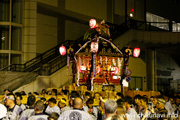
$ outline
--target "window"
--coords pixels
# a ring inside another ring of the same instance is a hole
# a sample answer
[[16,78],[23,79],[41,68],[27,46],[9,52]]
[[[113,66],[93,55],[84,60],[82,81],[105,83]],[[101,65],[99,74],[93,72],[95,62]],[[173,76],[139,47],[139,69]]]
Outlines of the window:
[[21,51],[21,47],[22,43],[21,44],[22,38],[22,29],[23,28],[19,27],[12,26],[12,32],[11,36],[12,34],[11,41],[11,50],[14,50]]
[[0,69],[4,68],[4,67],[8,66],[8,58],[9,58],[7,53],[0,53],[0,59],[1,57],[0,62]]
[[153,22],[151,24],[152,26],[160,28],[160,29],[169,30],[169,20],[164,18],[148,12],[147,11],[146,16],[147,22]]
[[8,50],[9,48],[9,26],[2,25],[1,27],[0,25],[0,50]]
[[10,0],[0,0],[0,21],[9,21],[10,11]]
[[11,15],[12,19],[12,22],[21,23],[22,23],[22,10],[23,12],[22,8],[22,4],[23,0],[12,0],[12,17]]

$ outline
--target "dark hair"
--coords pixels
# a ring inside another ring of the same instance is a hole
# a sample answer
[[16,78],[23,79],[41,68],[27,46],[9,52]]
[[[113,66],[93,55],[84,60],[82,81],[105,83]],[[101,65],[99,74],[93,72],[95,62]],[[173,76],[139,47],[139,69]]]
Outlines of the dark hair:
[[141,99],[142,97],[142,96],[138,94],[139,95],[137,95],[134,97],[134,101],[136,99]]
[[21,101],[23,99],[21,95],[16,95],[16,98],[19,97]]
[[175,96],[173,95],[169,95],[169,98],[173,98],[174,100]]
[[146,95],[144,95],[142,96],[148,98],[148,96]]
[[42,89],[42,91],[46,91],[46,89]]
[[27,100],[27,105],[30,106],[34,105],[36,101],[36,97],[34,95],[30,95]]
[[46,98],[42,97],[42,98],[39,99],[45,101],[46,101]]
[[79,93],[76,91],[72,91],[71,94],[71,98],[73,98],[80,97]]
[[5,91],[12,92],[10,89],[4,89],[4,93]]
[[40,100],[38,100],[35,104],[35,109],[38,111],[43,111],[45,107],[43,102]]
[[66,99],[64,98],[61,99],[64,100],[66,103]]
[[93,104],[94,103],[94,99],[93,98],[89,98],[86,102],[86,105],[91,104]]
[[147,103],[148,103],[148,98],[144,97],[142,97],[141,100],[142,100]]
[[56,93],[54,94],[57,95],[57,89],[52,89],[52,92]]
[[34,94],[39,95],[39,93],[35,92],[33,92]]
[[87,92],[85,92],[85,96],[90,96],[91,98],[91,93]]
[[120,92],[119,91],[116,95],[120,96],[123,100],[124,99],[124,95]]
[[54,120],[58,120],[59,116],[59,114],[54,112],[55,113],[51,113],[48,118],[48,120],[51,118]]
[[21,91],[21,95],[26,95],[25,91]]
[[176,96],[176,99],[180,99],[180,96]]
[[47,101],[49,102],[53,102],[52,103],[56,104],[56,102],[57,102],[55,98],[51,98]]
[[152,98],[156,98],[153,96],[149,97]]
[[125,105],[125,101],[122,99],[118,99],[116,102],[118,107],[124,108],[122,107]]
[[21,96],[21,93],[20,92],[16,92],[15,95],[16,96]]
[[68,92],[67,90],[63,90],[60,92],[63,92],[66,96]]
[[128,96],[124,96],[126,97],[124,98],[125,102],[128,102],[128,104],[131,104],[129,105],[133,104],[133,100],[132,97]]

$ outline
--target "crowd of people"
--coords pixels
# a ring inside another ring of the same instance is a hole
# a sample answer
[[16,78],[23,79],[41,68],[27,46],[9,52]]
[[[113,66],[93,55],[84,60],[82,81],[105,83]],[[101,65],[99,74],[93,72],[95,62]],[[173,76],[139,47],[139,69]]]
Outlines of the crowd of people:
[[[65,90],[57,91],[57,89],[52,89],[49,93],[44,88],[40,94],[36,92],[26,94],[24,91],[14,93],[7,89],[4,92],[4,98],[1,102],[0,107],[0,120],[170,120],[179,120],[180,118],[179,114],[180,106],[180,97],[178,94],[170,95],[162,94],[159,96],[152,96],[149,98],[146,96],[137,95],[133,98],[127,95],[123,95],[122,93],[117,93],[113,95],[112,94],[108,95],[96,92],[86,91],[83,92],[79,91],[71,91]],[[27,102],[23,104],[22,101],[24,97],[27,97]]]

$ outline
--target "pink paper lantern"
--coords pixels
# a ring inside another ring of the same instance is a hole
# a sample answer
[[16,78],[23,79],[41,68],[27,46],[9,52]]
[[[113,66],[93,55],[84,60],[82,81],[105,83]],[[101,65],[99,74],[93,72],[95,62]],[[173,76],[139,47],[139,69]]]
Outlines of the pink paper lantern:
[[80,65],[79,68],[79,70],[81,73],[86,70],[86,66],[84,65]]
[[91,19],[89,22],[89,25],[91,29],[96,28],[96,20],[95,19]]
[[101,69],[100,66],[96,66],[96,72],[97,74],[100,73]]
[[135,49],[134,47],[133,53],[134,58],[135,57],[139,57],[140,53],[140,48],[136,47]]
[[59,49],[59,51],[61,55],[65,55],[66,53],[66,47],[65,46],[61,46]]
[[92,42],[91,45],[91,52],[95,53],[99,50],[98,49],[99,46],[97,42]]

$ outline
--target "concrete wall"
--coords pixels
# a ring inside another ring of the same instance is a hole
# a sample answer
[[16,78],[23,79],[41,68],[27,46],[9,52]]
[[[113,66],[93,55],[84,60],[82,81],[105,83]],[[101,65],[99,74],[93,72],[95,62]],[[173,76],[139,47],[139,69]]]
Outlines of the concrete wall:
[[54,87],[58,88],[67,83],[68,84],[72,84],[71,79],[72,81],[72,76],[70,76],[72,71],[71,70],[71,66],[69,72],[69,76],[67,76],[67,66],[66,66],[64,67],[50,76],[38,76],[35,81],[34,81],[29,84],[23,86],[14,91],[15,92],[21,91],[25,91],[26,93],[31,92],[41,92],[42,89],[46,89],[49,88]]
[[75,40],[79,38],[85,34],[85,32],[90,28],[88,27],[90,26],[79,23],[67,20],[65,22],[65,40]]
[[175,43],[179,43],[180,41],[180,34],[178,33],[162,31],[151,31],[135,30],[132,29],[128,31],[114,40],[113,42],[116,44],[119,44],[119,48],[123,48],[123,47],[128,45],[133,41],[137,41],[141,43],[160,43],[165,44],[170,43],[174,44]]
[[23,37],[22,52],[23,50],[22,63],[23,63],[35,57],[36,57],[36,46],[37,38],[36,40],[37,31],[36,33],[37,29],[36,27],[37,25],[37,2],[35,0],[33,1],[25,0],[24,5],[24,12],[23,10],[24,14],[23,21],[24,26],[23,29]]
[[54,7],[58,7],[58,1],[60,0],[37,0],[38,2],[49,5]]
[[37,2],[35,1],[29,2],[31,1],[25,1],[24,14],[24,21],[23,40],[23,56],[22,63],[24,63],[30,60],[35,57],[36,57],[37,53],[42,53],[50,49],[56,45],[57,45],[58,41],[58,34],[57,36],[58,30],[58,19],[54,17],[49,16],[37,13]]
[[[146,77],[146,63],[140,58],[138,58],[130,57],[129,61],[129,65],[128,69],[130,69],[132,73],[131,76],[136,77],[138,77],[142,78],[142,84],[141,82],[142,86],[142,89],[145,90],[146,90],[147,86],[146,79],[147,75]],[[130,84],[133,84],[130,86],[134,86],[135,82],[131,82]]]
[[54,17],[49,16],[41,14],[38,13],[37,16],[37,34],[36,49],[36,53],[42,53],[52,48],[57,45],[58,40],[57,39],[58,35],[57,37],[58,27],[57,26],[58,22],[58,19]]
[[65,0],[65,9],[73,12],[89,16],[97,18],[104,19],[106,20],[107,18],[107,0]]

